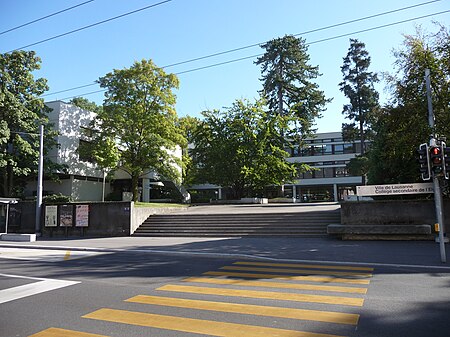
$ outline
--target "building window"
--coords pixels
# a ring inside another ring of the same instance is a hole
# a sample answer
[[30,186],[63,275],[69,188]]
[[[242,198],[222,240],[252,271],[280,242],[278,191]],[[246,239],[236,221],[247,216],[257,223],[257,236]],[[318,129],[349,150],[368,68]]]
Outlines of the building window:
[[324,173],[322,168],[315,170],[314,173],[314,178],[322,178],[324,177]]
[[334,168],[324,168],[324,178],[333,178],[334,176]]
[[344,154],[355,153],[354,148],[354,144],[352,143],[346,143],[342,146],[344,146]]
[[343,154],[344,152],[344,145],[342,144],[337,144],[335,145],[334,146],[334,154]]
[[336,177],[345,177],[349,176],[349,173],[347,168],[345,167],[336,167],[335,169],[336,175],[335,173]]
[[84,140],[79,140],[79,146],[78,150],[79,160],[81,161],[90,162],[94,162],[94,160],[92,156],[92,143]]

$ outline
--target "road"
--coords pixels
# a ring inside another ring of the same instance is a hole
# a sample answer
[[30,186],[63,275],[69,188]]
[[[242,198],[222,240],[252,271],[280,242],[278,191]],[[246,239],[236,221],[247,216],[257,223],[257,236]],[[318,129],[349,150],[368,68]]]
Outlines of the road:
[[[284,239],[273,241],[272,239],[241,241],[246,250],[253,244],[254,258],[238,254],[226,245],[227,240],[209,240],[201,243],[205,247],[209,244],[212,249],[204,249],[201,253],[185,252],[168,253],[133,249],[78,250],[28,249],[4,246],[0,248],[0,337],[7,337],[126,337],[142,336],[161,337],[221,336],[231,337],[248,336],[314,337],[347,336],[371,337],[390,336],[450,336],[450,266],[438,263],[428,265],[417,256],[425,256],[434,243],[410,243],[410,260],[406,254],[396,261],[388,255],[397,252],[395,243],[358,243],[359,256],[353,252],[349,258],[348,244],[327,240],[320,241]],[[301,260],[283,252],[286,247],[294,248],[294,242],[307,248]],[[315,242],[321,255],[314,255],[307,243]],[[367,253],[380,255],[369,260]],[[221,245],[223,254],[217,254]],[[397,243],[402,248],[406,243]]]

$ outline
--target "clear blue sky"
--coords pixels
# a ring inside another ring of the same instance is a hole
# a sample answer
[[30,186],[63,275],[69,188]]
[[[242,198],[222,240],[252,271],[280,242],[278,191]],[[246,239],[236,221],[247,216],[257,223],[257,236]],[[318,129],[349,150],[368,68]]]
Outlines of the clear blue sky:
[[[112,70],[131,66],[135,60],[151,59],[160,67],[198,57],[262,42],[288,34],[295,34],[404,7],[426,2],[426,0],[382,0],[372,1],[350,0],[341,1],[331,0],[302,1],[297,0],[171,0],[173,1],[98,26],[27,48],[35,50],[42,61],[42,68],[34,76],[47,78],[51,93],[91,83]],[[392,49],[399,47],[403,40],[402,34],[414,34],[416,24],[435,32],[432,20],[449,25],[449,13],[318,43],[313,42],[378,26],[388,24],[450,9],[450,1],[443,0],[419,7],[339,27],[303,35],[309,45],[310,61],[311,65],[318,65],[323,76],[317,81],[327,97],[334,98],[316,124],[319,132],[339,131],[344,120],[341,111],[346,99],[338,89],[338,84],[342,78],[340,67],[349,47],[349,37],[356,38],[365,43],[372,58],[371,70],[375,72],[393,71]],[[253,64],[255,57],[246,60],[179,75],[180,88],[177,92],[177,111],[179,116],[199,116],[202,110],[229,107],[236,98],[256,98],[261,87],[259,67]],[[158,0],[96,0],[90,3],[34,24],[0,35],[0,52],[2,53],[159,2]],[[87,0],[0,0],[0,32],[41,17],[81,3]],[[166,68],[167,72],[177,73],[213,64],[263,53],[259,46],[237,52],[177,66]],[[46,96],[47,101],[59,99],[69,100],[71,96],[81,95],[101,105],[103,94],[82,95],[99,89],[97,85],[82,89]],[[386,98],[383,82],[377,88],[382,96],[382,103]]]

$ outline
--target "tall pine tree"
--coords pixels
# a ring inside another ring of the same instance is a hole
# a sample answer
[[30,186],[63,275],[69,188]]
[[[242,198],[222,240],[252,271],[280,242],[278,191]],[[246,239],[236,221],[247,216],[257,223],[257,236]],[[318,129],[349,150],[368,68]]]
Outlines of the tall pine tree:
[[309,64],[310,58],[308,54],[308,49],[304,39],[288,35],[281,38],[271,40],[261,46],[266,51],[263,56],[259,57],[255,63],[261,67],[263,86],[262,94],[265,98],[272,113],[282,116],[291,121],[290,126],[290,132],[286,132],[286,136],[290,136],[294,135],[298,137],[305,138],[311,134],[315,118],[319,117],[325,106],[330,100],[326,99],[323,91],[319,91],[319,86],[312,81],[320,76],[318,66],[313,66]]
[[376,74],[368,71],[371,61],[369,54],[365,48],[365,44],[355,39],[350,39],[350,46],[347,54],[343,59],[343,65],[340,67],[343,75],[343,80],[339,85],[340,89],[349,100],[349,104],[345,104],[342,113],[352,122],[342,125],[343,136],[345,141],[352,141],[359,138],[361,145],[361,155],[365,155],[365,143],[366,139],[370,138],[371,126],[374,117],[374,113],[377,109],[379,96],[374,87],[374,83],[379,82]]

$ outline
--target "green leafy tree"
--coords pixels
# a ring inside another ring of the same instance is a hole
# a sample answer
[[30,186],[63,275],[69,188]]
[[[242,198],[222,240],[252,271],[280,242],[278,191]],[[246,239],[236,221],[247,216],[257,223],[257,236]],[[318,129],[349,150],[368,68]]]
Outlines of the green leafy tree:
[[102,111],[98,111],[96,122],[99,133],[99,139],[107,139],[104,149],[105,153],[101,154],[97,152],[98,156],[103,158],[108,156],[114,158],[116,153],[122,168],[130,174],[132,183],[133,200],[137,202],[138,194],[138,182],[140,177],[150,169],[155,171],[164,178],[179,182],[181,161],[173,152],[178,146],[184,144],[185,140],[176,126],[177,117],[174,107],[176,98],[172,90],[178,88],[178,78],[172,74],[167,74],[150,60],[144,60],[134,63],[131,67],[109,73],[99,79],[100,86],[107,89]]
[[97,113],[101,112],[102,108],[103,107],[98,105],[94,102],[90,101],[87,99],[83,97],[76,97],[69,101],[69,103],[74,105],[82,109],[96,113]]
[[263,86],[262,94],[266,99],[270,110],[275,114],[288,118],[289,122],[283,133],[295,140],[303,139],[311,135],[314,122],[316,118],[320,117],[325,105],[330,101],[313,81],[321,75],[317,66],[313,66],[309,64],[310,59],[305,40],[289,35],[280,38],[274,39],[260,46],[266,50],[263,56],[259,57],[255,63],[261,67]]
[[[425,33],[419,28],[414,35],[405,35],[403,47],[395,51],[397,74],[385,74],[392,94],[392,100],[383,110],[374,126],[376,136],[372,145],[369,158],[370,162],[368,175],[369,183],[405,183],[418,181],[420,177],[416,151],[420,143],[427,143],[431,134],[435,132],[441,136],[450,137],[450,113],[449,109],[450,93],[450,72],[449,59],[450,35],[447,27],[440,25],[437,33]],[[431,75],[433,108],[435,116],[435,130],[431,130],[428,125],[428,114],[426,88],[424,77],[425,69],[430,69]]]
[[379,82],[376,74],[368,71],[371,61],[369,54],[365,48],[365,44],[355,39],[350,39],[350,46],[347,54],[343,59],[343,64],[340,69],[343,75],[343,80],[339,85],[340,89],[349,100],[349,104],[345,104],[342,112],[346,118],[350,119],[351,123],[342,125],[343,137],[345,141],[353,141],[359,138],[361,146],[361,155],[365,155],[365,140],[373,137],[370,136],[371,130],[371,125],[374,120],[376,111],[379,105],[379,96],[374,87],[374,83]]
[[198,127],[201,123],[199,118],[188,116],[179,118],[177,125],[179,129],[187,141],[182,151],[182,166],[183,170],[182,179],[184,185],[193,185],[195,178],[195,168],[189,149],[189,144],[193,144],[194,140],[194,135]]
[[[0,195],[7,197],[20,197],[27,182],[36,176],[39,156],[39,124],[44,125],[45,134],[44,143],[44,154],[55,144],[54,139],[55,133],[51,131],[47,115],[48,109],[38,97],[48,90],[47,81],[42,78],[35,79],[32,73],[40,68],[41,60],[33,51],[15,51],[11,53],[0,54],[0,180]],[[57,166],[47,160],[44,166],[48,174],[52,172]]]
[[283,150],[287,142],[280,131],[285,128],[285,119],[277,115],[273,115],[264,108],[265,103],[261,100],[251,103],[245,100],[237,100],[231,107],[222,112],[217,110],[203,112],[204,120],[197,128],[194,137],[193,161],[197,169],[197,182],[210,183],[232,188],[233,197],[238,199],[244,196],[252,196],[261,195],[265,187],[271,185],[280,185],[292,180],[296,176],[298,165],[285,161],[289,154]]

